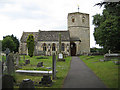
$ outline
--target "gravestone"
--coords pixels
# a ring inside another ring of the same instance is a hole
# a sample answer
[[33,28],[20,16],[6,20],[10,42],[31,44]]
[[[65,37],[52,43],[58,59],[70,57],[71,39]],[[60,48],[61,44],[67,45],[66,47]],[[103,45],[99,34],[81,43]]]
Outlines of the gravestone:
[[20,58],[18,51],[16,54],[16,65],[19,66],[19,62]]
[[13,88],[15,80],[13,76],[9,75],[3,75],[2,78],[2,87],[3,89],[8,88]]
[[53,54],[52,59],[52,79],[56,79],[56,56],[57,55]]
[[26,64],[30,64],[30,60],[26,60],[25,63]]
[[50,75],[43,75],[43,78],[40,79],[42,80],[38,83],[43,85],[46,86],[51,86],[52,85],[52,81]]
[[19,88],[19,90],[22,90],[26,88],[27,89],[28,88],[34,90],[35,90],[33,81],[30,79],[25,79],[20,83]]
[[43,62],[39,62],[37,65],[37,67],[42,67],[43,66]]
[[11,54],[8,54],[7,59],[6,66],[7,64],[7,73],[10,74],[14,73],[15,71],[14,66],[14,62],[13,53],[9,53]]
[[65,59],[63,57],[63,53],[61,53],[61,33],[59,33],[59,50],[58,57],[58,61],[65,61]]
[[120,65],[120,61],[112,61],[116,64],[114,65]]
[[10,52],[9,48],[6,48],[5,52],[6,56],[6,59],[7,57]]

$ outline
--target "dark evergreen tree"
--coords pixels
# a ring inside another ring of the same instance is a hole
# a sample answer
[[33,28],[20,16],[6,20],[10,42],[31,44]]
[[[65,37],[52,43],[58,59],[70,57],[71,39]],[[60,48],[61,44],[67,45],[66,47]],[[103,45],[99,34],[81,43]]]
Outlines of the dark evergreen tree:
[[34,37],[31,33],[30,35],[28,35],[27,41],[28,53],[29,56],[32,57],[34,52]]

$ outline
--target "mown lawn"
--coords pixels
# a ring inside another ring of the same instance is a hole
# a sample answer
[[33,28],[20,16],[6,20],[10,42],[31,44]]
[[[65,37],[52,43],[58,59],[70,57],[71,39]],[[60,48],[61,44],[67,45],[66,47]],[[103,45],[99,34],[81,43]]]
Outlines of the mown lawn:
[[[30,79],[35,82],[33,83],[38,86],[35,86],[35,88],[62,88],[63,83],[65,78],[67,75],[68,71],[70,67],[71,56],[70,58],[69,56],[64,59],[67,61],[63,62],[62,61],[60,62],[57,61],[56,64],[56,69],[58,72],[56,73],[57,79],[55,80],[53,80],[53,85],[50,87],[43,87],[39,86],[39,82],[41,81],[42,75],[40,76],[32,75],[20,74],[16,73],[15,78],[18,85],[20,84],[20,81],[21,83],[23,79]],[[39,71],[46,70],[44,71],[48,70],[47,71],[49,70],[45,68],[48,67],[52,67],[52,56],[33,56],[32,58],[28,56],[25,56],[25,60],[28,59],[30,60],[30,64],[25,66],[22,66],[22,70],[41,70]],[[45,67],[42,68],[37,68],[37,63],[39,62],[43,62],[43,66]],[[20,63],[21,64],[25,63],[23,59],[23,56],[21,56]],[[20,86],[15,86],[13,87],[17,88]],[[52,75],[51,78],[52,80]],[[38,58],[40,59],[37,59]]]
[[118,67],[120,67],[120,65],[115,65],[112,61],[100,62],[99,59],[103,59],[105,57],[101,56],[80,56],[80,59],[94,72],[104,83],[108,88],[118,88],[118,75],[119,77],[118,72]]

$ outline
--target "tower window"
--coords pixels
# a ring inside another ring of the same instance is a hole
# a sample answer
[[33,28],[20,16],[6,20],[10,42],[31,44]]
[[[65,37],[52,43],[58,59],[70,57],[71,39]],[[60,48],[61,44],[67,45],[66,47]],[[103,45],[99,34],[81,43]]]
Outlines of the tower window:
[[85,21],[85,17],[83,15],[82,20],[83,23]]
[[75,22],[75,19],[72,19],[72,22]]

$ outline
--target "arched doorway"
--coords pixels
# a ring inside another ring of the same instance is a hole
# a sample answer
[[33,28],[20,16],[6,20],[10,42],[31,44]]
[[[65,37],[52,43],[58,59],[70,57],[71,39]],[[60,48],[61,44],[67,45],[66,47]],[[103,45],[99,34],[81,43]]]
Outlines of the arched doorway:
[[70,43],[71,51],[71,56],[75,56],[76,54],[76,44],[73,42]]

